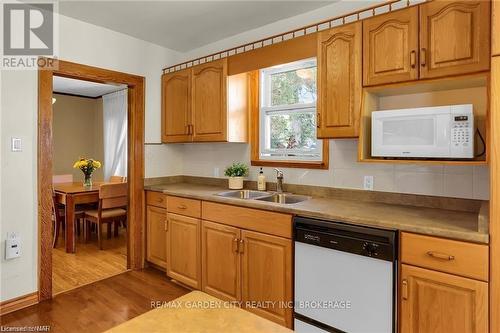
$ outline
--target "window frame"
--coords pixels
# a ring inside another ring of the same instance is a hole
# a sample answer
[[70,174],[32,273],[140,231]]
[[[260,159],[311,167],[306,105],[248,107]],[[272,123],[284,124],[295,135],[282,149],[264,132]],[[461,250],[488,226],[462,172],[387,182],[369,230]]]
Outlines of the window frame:
[[[329,159],[329,140],[321,139],[317,139],[320,143],[319,150],[321,154],[321,158],[317,160],[290,159],[285,156],[273,156],[262,158],[261,153],[264,143],[261,139],[261,127],[265,120],[261,117],[261,113],[268,111],[278,113],[282,110],[288,110],[302,108],[307,109],[316,108],[318,103],[314,103],[268,107],[264,107],[261,112],[261,105],[265,97],[269,100],[270,95],[264,93],[264,85],[261,85],[261,71],[257,70],[250,73],[250,79],[251,117],[250,121],[251,129],[251,136],[250,140],[251,146],[251,166],[258,166],[286,167],[295,168],[318,169],[328,169]],[[301,64],[286,66],[286,70],[305,68],[310,67],[309,59],[297,60],[303,63]],[[263,70],[271,74],[283,71],[280,67]]]

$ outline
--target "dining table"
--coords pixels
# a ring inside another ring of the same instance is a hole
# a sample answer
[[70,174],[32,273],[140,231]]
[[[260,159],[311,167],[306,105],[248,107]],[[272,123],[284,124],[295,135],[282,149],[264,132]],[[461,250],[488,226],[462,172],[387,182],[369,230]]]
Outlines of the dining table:
[[65,245],[67,253],[75,253],[76,249],[75,232],[75,211],[77,205],[85,204],[98,203],[99,199],[99,186],[105,182],[96,181],[90,186],[83,185],[83,182],[57,183],[52,184],[55,192],[56,203],[61,204],[65,206],[65,221],[66,225],[65,230]]

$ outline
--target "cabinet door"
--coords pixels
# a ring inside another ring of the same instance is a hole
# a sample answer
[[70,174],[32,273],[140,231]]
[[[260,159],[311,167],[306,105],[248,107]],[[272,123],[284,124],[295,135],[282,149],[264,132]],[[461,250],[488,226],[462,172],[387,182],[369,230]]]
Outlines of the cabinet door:
[[365,86],[397,82],[413,80],[418,78],[417,54],[418,50],[418,7],[412,7],[405,9],[363,20],[363,57],[364,75],[363,82]]
[[475,72],[489,69],[490,55],[490,1],[466,1],[462,2],[434,1],[421,6],[420,25],[420,78],[429,78]]
[[488,329],[488,287],[487,283],[444,273],[437,272],[403,264],[401,275],[401,333],[410,333],[439,332],[470,333],[486,333]]
[[162,75],[162,142],[166,143],[179,142],[186,142],[191,141],[190,129],[191,115],[190,84],[191,86],[191,70],[187,69],[176,72]]
[[[240,249],[242,256],[242,300],[249,311],[253,312],[263,317],[288,327],[291,327],[292,321],[292,308],[285,303],[292,301],[292,245],[291,240],[265,234],[242,230],[241,235],[242,246]],[[250,307],[252,304],[257,307]]]
[[361,79],[362,26],[361,22],[355,23],[321,32],[318,36],[318,117],[318,138],[336,138],[357,137],[359,132],[359,126],[361,91],[362,84]]
[[493,56],[500,55],[500,2],[498,1],[492,1],[492,20],[491,25],[492,23],[492,27],[491,34],[492,32],[491,41],[491,53]]
[[226,98],[227,82],[227,58],[197,66],[193,68],[192,83],[192,92],[193,126],[193,141],[197,142],[202,141],[226,141],[227,137],[227,102]]
[[202,290],[220,299],[232,301],[237,301],[241,299],[240,266],[240,256],[238,252],[238,244],[240,236],[240,230],[236,228],[206,221],[202,221]]
[[187,217],[180,215],[168,213],[168,229],[167,252],[167,275],[172,278],[186,285],[197,289],[201,289],[201,257],[200,234],[200,220],[195,218]]
[[166,240],[167,218],[167,214],[165,209],[160,208],[148,205],[146,213],[147,229],[147,260],[152,263],[166,269]]

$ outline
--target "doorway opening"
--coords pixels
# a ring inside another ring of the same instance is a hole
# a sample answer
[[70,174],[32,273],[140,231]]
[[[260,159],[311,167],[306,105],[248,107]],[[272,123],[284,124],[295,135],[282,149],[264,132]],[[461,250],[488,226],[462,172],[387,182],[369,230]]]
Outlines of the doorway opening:
[[[58,60],[45,60],[52,68],[39,68],[38,148],[39,254],[39,301],[49,299],[55,294],[123,272],[129,269],[139,269],[144,267],[143,235],[144,119],[144,77]],[[87,175],[93,171],[90,183]]]
[[[127,176],[127,113],[128,107],[127,86],[123,84],[104,84],[53,75],[53,122],[52,126],[54,211],[53,215],[53,228],[54,242],[52,254],[52,277],[53,295],[113,276],[127,271],[127,257],[126,206],[115,205],[111,208],[101,210],[101,218],[99,218],[99,200],[102,189],[126,190]],[[69,229],[67,222],[71,208],[74,220]],[[127,201],[128,196],[124,193],[123,202]],[[73,203],[74,207],[67,208],[69,203]]]

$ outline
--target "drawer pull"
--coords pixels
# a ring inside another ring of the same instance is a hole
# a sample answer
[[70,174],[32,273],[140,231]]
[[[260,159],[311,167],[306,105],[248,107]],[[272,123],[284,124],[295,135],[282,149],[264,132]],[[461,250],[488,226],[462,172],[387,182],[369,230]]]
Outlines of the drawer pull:
[[446,254],[433,251],[428,251],[427,254],[429,256],[438,259],[450,261],[454,260],[455,258],[454,256]]
[[185,205],[180,205],[176,208],[183,210],[187,209],[187,206]]
[[402,296],[403,300],[407,300],[408,298],[408,283],[406,279],[403,279],[402,282]]
[[168,231],[168,220],[167,218],[164,222],[164,230],[167,231]]
[[157,197],[156,201],[160,203],[164,202],[163,201],[163,198],[161,197]]

